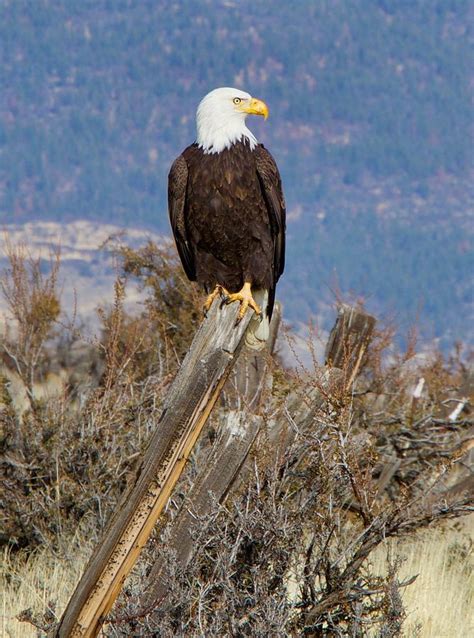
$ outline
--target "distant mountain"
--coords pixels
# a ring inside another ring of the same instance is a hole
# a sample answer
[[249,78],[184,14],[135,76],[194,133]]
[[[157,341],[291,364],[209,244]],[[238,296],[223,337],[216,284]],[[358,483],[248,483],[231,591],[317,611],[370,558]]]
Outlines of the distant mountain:
[[[7,257],[9,243],[12,247],[28,246],[28,255],[34,259],[41,259],[46,270],[53,254],[59,251],[61,262],[58,281],[62,308],[66,316],[72,320],[76,314],[79,322],[85,321],[93,328],[97,328],[98,320],[96,313],[98,307],[106,307],[112,305],[114,298],[114,285],[118,272],[117,261],[110,250],[102,247],[110,240],[119,240],[133,247],[141,246],[150,240],[160,243],[160,236],[144,230],[128,229],[125,233],[120,226],[84,220],[78,220],[70,222],[33,221],[22,224],[5,224],[0,235],[0,272],[10,268]],[[144,297],[133,281],[128,283],[126,302],[135,310]],[[3,323],[3,317],[9,312],[5,297],[0,293],[0,333]]]
[[269,102],[272,118],[266,123],[251,121],[251,127],[274,154],[281,169],[289,208],[289,266],[280,288],[289,318],[304,322],[310,312],[324,317],[335,286],[345,294],[364,295],[373,311],[392,314],[403,327],[419,316],[428,336],[442,337],[446,343],[471,337],[469,274],[474,265],[469,252],[470,213],[473,203],[470,72],[472,35],[468,28],[473,6],[468,0],[327,0],[313,1],[261,0],[172,2],[163,0],[2,0],[0,10],[0,223],[22,223],[36,218],[67,222],[79,218],[152,228],[159,232],[169,232],[165,203],[166,177],[172,159],[194,138],[194,110],[201,96],[216,86],[233,84]]

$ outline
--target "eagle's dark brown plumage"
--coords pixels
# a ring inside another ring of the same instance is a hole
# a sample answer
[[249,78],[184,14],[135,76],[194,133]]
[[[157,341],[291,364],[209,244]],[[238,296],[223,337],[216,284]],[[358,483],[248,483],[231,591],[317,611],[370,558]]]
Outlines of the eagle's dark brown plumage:
[[188,278],[199,283],[209,292],[219,283],[232,293],[240,290],[245,281],[250,281],[252,288],[269,290],[267,314],[270,318],[274,304],[275,286],[284,269],[285,251],[285,206],[278,169],[272,155],[260,143],[252,151],[247,140],[236,143],[219,153],[207,154],[195,144],[188,147],[173,163],[169,176],[169,208],[171,223],[178,250]]
[[276,283],[283,271],[285,258],[285,206],[279,172],[274,159],[246,126],[245,121],[248,114],[268,116],[268,108],[265,103],[237,89],[225,87],[213,90],[202,99],[197,111],[197,141],[183,151],[170,168],[168,194],[170,219],[179,254],[188,278],[199,282],[209,294],[204,306],[206,313],[217,296],[223,296],[226,303],[240,302],[237,323],[250,307],[260,321],[252,321],[245,340],[251,348],[261,349],[269,335],[269,324],[274,304]]

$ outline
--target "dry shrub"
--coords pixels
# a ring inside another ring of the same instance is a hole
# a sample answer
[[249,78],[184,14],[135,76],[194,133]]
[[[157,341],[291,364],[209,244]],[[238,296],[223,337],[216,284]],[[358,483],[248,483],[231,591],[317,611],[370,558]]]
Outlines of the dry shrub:
[[166,349],[167,360],[181,361],[189,346],[202,317],[202,295],[195,284],[189,282],[180,264],[174,245],[164,240],[160,246],[150,240],[143,248],[136,250],[122,244],[111,244],[111,249],[120,258],[124,275],[136,277],[147,293],[146,305],[147,311],[147,318],[155,324],[161,342]]
[[[194,553],[186,567],[178,565],[175,555],[167,549],[167,530],[151,544],[116,606],[106,630],[106,636],[306,636],[401,636],[404,624],[403,590],[412,584],[417,574],[399,578],[399,560],[391,559],[383,576],[369,569],[368,558],[390,538],[405,538],[437,522],[472,511],[472,492],[449,490],[460,456],[459,445],[469,434],[467,413],[452,421],[444,408],[446,398],[460,392],[467,371],[459,360],[446,362],[438,354],[413,367],[414,345],[410,343],[410,351],[383,362],[383,348],[392,345],[387,331],[377,337],[356,385],[346,391],[338,384],[328,387],[321,367],[293,373],[278,370],[278,391],[267,410],[272,416],[248,465],[251,470],[243,487],[222,503],[215,502],[209,515],[197,517],[194,529]],[[147,567],[159,556],[167,561],[168,596],[143,607]],[[425,396],[413,406],[413,385],[423,373],[426,380]],[[342,380],[351,376],[342,370]]]
[[[91,534],[102,528],[118,499],[158,417],[162,398],[176,369],[185,344],[185,336],[176,327],[181,317],[188,316],[186,326],[196,320],[193,293],[182,299],[173,287],[181,282],[178,263],[157,249],[159,273],[145,272],[145,256],[151,259],[152,249],[148,246],[143,255],[123,250],[124,270],[136,269],[150,293],[142,314],[129,316],[124,307],[127,279],[125,274],[117,278],[112,307],[99,309],[101,335],[99,339],[83,341],[78,330],[68,330],[58,321],[61,313],[58,287],[59,255],[49,265],[28,257],[24,251],[10,249],[10,266],[3,274],[0,284],[9,305],[11,317],[7,334],[1,345],[4,367],[0,382],[2,402],[0,413],[3,486],[4,486],[2,540],[15,547],[30,549],[41,543],[55,543],[58,536],[72,533],[80,520],[91,526]],[[51,395],[44,391],[52,369],[57,371],[57,386]]]
[[48,266],[48,274],[44,274],[41,259],[30,256],[24,247],[13,247],[7,241],[7,255],[10,266],[0,281],[0,289],[7,303],[8,311],[16,326],[12,335],[8,328],[2,342],[2,358],[16,371],[23,383],[29,399],[34,404],[33,387],[38,374],[44,374],[48,359],[45,347],[48,341],[53,337],[56,321],[60,314],[60,304],[58,290],[58,277],[60,258],[59,252],[52,254]]
[[[455,420],[451,419],[451,402],[466,395],[467,371],[459,356],[447,363],[439,354],[414,365],[414,347],[384,364],[383,350],[391,344],[388,330],[376,338],[355,387],[347,388],[337,383],[328,386],[320,366],[294,374],[275,364],[275,390],[266,404],[267,427],[260,436],[239,489],[231,493],[225,503],[214,502],[210,513],[196,520],[194,553],[187,567],[180,567],[166,544],[168,527],[150,543],[118,602],[105,632],[108,636],[334,636],[401,636],[405,613],[400,592],[411,579],[400,582],[396,559],[383,576],[372,572],[366,560],[387,538],[404,537],[445,518],[462,515],[473,506],[469,494],[449,491],[453,473],[469,434],[469,402]],[[8,381],[1,384],[4,405],[2,410],[6,533],[14,547],[56,544],[58,536],[71,535],[78,522],[89,536],[98,534],[115,506],[159,416],[161,401],[200,320],[200,296],[184,277],[175,255],[150,243],[138,252],[123,246],[114,247],[123,264],[111,309],[101,309],[102,332],[100,340],[82,351],[99,375],[89,386],[77,383],[69,369],[63,391],[54,398],[37,401],[32,386],[33,406],[19,414],[12,403]],[[147,570],[158,554],[167,558],[169,595],[143,610],[143,596]],[[26,293],[27,309],[44,289],[46,300],[51,298],[42,278],[30,279],[27,262],[18,279],[7,273],[3,289],[14,299]],[[123,307],[128,276],[137,276],[148,295],[141,315],[130,317]],[[52,361],[59,356],[49,341],[57,314],[47,313],[49,330],[43,331],[40,351]],[[412,392],[422,375],[426,382],[418,398]],[[16,346],[12,336],[7,350],[22,353],[21,339]],[[10,374],[15,360],[9,355],[4,359]],[[195,474],[205,453],[191,463]],[[219,427],[219,414],[214,415],[213,426]],[[25,287],[24,278],[38,283]],[[71,336],[71,349],[78,339]]]

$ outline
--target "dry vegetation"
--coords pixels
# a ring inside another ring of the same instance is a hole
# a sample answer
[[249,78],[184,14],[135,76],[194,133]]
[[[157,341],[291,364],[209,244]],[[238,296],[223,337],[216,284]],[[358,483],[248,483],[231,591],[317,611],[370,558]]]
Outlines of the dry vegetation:
[[[390,546],[391,553],[402,558],[399,575],[403,580],[417,574],[418,578],[401,592],[402,600],[407,616],[403,626],[402,636],[422,638],[447,638],[470,635],[473,631],[473,623],[468,612],[473,603],[473,577],[472,548],[473,520],[471,515],[466,525],[437,530],[430,530],[403,543],[398,542]],[[64,609],[92,549],[93,541],[78,534],[71,539],[65,538],[59,540],[59,546],[54,550],[47,548],[33,551],[27,554],[11,552],[5,549],[0,568],[0,586],[3,597],[2,620],[0,624],[3,636],[11,638],[32,638],[39,634],[35,627],[16,618],[24,609],[31,609],[34,616],[40,617],[49,610],[53,617]],[[384,542],[369,560],[368,569],[375,573],[387,574],[387,546]]]
[[[469,602],[466,541],[451,534],[426,537],[417,557],[401,565],[398,556],[408,551],[404,540],[445,519],[454,519],[472,510],[472,482],[467,453],[472,439],[471,384],[466,354],[459,350],[447,361],[438,353],[417,359],[413,341],[405,354],[383,357],[392,340],[388,330],[377,334],[355,386],[337,383],[328,389],[322,368],[288,370],[274,357],[272,392],[261,411],[266,422],[239,484],[223,502],[215,502],[210,513],[196,520],[195,550],[190,563],[180,567],[166,542],[169,526],[165,521],[148,545],[104,629],[106,636],[372,636],[431,635],[427,618],[415,607],[423,608],[425,563],[449,589],[457,619],[444,612],[438,635],[459,635],[459,601]],[[3,485],[2,541],[5,545],[3,633],[27,636],[32,627],[11,618],[18,612],[44,629],[57,619],[89,553],[122,492],[160,412],[161,402],[200,319],[199,294],[185,279],[172,252],[150,244],[138,251],[116,245],[123,268],[115,287],[114,305],[100,310],[101,336],[86,342],[76,328],[62,324],[57,278],[60,259],[54,255],[48,268],[19,249],[10,248],[10,267],[1,280],[11,316],[1,349],[0,407]],[[171,522],[215,437],[225,403],[213,418],[167,512]],[[141,313],[130,317],[123,307],[128,277],[138,277],[148,295]],[[155,601],[147,574],[158,555],[166,560],[169,595]],[[456,630],[449,634],[449,623],[457,623]],[[383,559],[391,542],[390,560]],[[433,557],[444,556],[438,567]]]
[[[408,578],[415,574],[419,575],[414,583],[402,591],[402,601],[407,614],[403,629],[406,636],[418,636],[422,638],[461,636],[470,636],[474,630],[474,621],[470,612],[474,602],[472,544],[474,521],[472,515],[466,519],[464,524],[457,524],[426,531],[413,538],[390,545],[390,554],[400,556],[402,561],[399,571],[400,578]],[[384,546],[371,557],[371,569],[375,572],[384,573],[386,561],[386,547]]]

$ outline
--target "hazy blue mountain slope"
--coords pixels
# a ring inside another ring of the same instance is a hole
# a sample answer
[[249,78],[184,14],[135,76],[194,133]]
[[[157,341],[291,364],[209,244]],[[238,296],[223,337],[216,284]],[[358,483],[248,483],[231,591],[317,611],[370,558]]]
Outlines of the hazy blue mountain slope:
[[425,300],[420,314],[432,323],[435,334],[464,335],[468,310],[466,235],[473,198],[469,178],[471,155],[469,62],[473,53],[468,0],[381,0],[261,1],[257,0],[172,2],[161,0],[5,0],[0,5],[0,221],[20,221],[38,217],[62,220],[83,217],[168,230],[165,202],[167,170],[175,155],[194,138],[194,109],[204,93],[218,85],[236,84],[269,102],[271,120],[250,124],[276,157],[283,175],[289,210],[290,259],[282,291],[289,302],[299,290],[305,299],[304,305],[287,304],[289,317],[305,320],[306,310],[319,311],[324,289],[336,274],[342,290],[369,295],[375,308],[391,306],[405,316]]

